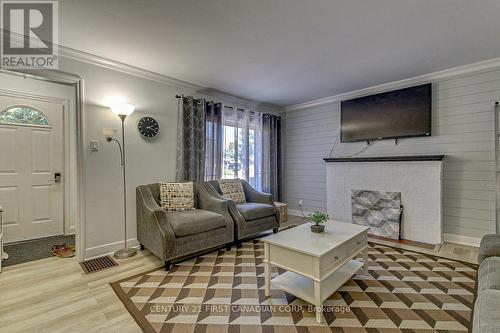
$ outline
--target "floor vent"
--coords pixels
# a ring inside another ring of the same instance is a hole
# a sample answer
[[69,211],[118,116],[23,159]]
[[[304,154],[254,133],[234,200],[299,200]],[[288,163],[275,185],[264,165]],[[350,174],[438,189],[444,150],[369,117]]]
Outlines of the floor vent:
[[105,257],[101,257],[85,261],[81,263],[80,264],[85,273],[88,274],[96,272],[110,268],[118,265],[118,263],[109,256],[103,256]]

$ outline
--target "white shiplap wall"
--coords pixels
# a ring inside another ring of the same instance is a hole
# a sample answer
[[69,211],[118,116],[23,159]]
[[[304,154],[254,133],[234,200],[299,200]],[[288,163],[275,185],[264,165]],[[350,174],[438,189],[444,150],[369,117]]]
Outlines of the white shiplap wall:
[[[477,238],[495,231],[495,165],[494,142],[494,102],[500,99],[500,68],[497,68],[433,81],[433,137],[402,139],[396,147],[393,140],[378,141],[359,156],[447,154],[444,168],[444,233]],[[285,198],[291,210],[298,210],[298,200],[303,199],[303,211],[326,210],[326,170],[323,158],[328,156],[339,131],[340,102],[287,112],[285,118],[285,153],[284,162]],[[364,147],[366,143],[339,143],[331,156],[342,157],[355,153]]]

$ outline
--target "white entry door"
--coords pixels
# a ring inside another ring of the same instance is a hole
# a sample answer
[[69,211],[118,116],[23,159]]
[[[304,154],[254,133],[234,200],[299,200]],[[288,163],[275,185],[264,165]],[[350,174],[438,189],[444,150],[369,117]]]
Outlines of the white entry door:
[[64,162],[63,137],[63,106],[55,103],[36,101],[14,97],[0,96],[0,204],[4,211],[3,219],[5,243],[64,234],[63,212],[64,202],[63,170]]

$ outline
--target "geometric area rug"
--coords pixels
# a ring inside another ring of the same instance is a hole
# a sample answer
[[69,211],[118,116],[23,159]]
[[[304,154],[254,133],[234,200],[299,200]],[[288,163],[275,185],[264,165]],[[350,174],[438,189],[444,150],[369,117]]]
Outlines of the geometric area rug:
[[[271,288],[271,297],[265,298],[264,291],[263,245],[258,239],[243,243],[241,248],[233,247],[231,251],[220,250],[174,265],[168,273],[161,268],[111,283],[112,288],[144,332],[203,333],[234,333],[343,332],[416,332],[463,332],[468,330],[473,304],[477,265],[381,245],[369,243],[369,276],[356,275],[324,302],[322,324],[317,323],[312,305],[276,288]],[[272,276],[281,274],[286,271],[272,266]]]

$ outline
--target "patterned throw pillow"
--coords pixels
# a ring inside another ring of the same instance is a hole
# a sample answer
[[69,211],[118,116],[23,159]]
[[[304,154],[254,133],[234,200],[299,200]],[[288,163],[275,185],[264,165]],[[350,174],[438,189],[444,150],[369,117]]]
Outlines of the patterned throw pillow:
[[193,182],[177,183],[160,182],[160,203],[162,208],[168,211],[183,211],[195,209],[194,206],[194,199]]
[[232,200],[236,203],[245,203],[246,201],[244,190],[240,180],[238,179],[222,179],[218,181],[224,197]]

